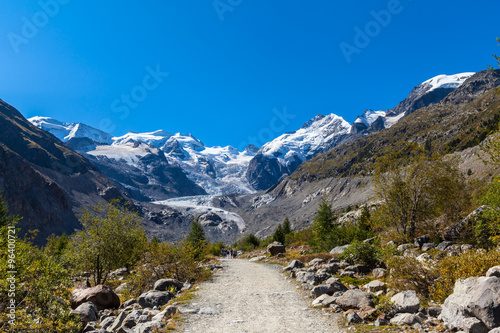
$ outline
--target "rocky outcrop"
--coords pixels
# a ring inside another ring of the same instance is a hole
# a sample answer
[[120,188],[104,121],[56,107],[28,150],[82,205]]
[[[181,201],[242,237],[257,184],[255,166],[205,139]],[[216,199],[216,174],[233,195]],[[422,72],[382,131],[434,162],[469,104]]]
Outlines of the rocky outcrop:
[[96,306],[98,310],[118,308],[120,307],[120,300],[118,296],[110,287],[103,285],[99,285],[91,288],[82,288],[74,290],[72,294],[70,302],[73,309],[75,309],[80,305],[87,302],[92,302]]
[[267,252],[268,252],[272,255],[270,256],[275,256],[281,253],[285,253],[286,251],[286,249],[284,245],[278,242],[274,242],[270,244],[269,244],[267,248]]

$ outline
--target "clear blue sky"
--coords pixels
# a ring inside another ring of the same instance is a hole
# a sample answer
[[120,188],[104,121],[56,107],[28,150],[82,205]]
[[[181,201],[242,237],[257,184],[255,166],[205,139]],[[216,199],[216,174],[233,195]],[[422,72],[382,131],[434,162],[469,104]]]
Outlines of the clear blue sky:
[[[41,0],[49,5],[44,10],[36,0],[2,1],[0,16],[0,98],[16,107],[27,117],[42,115],[69,122],[82,122],[120,136],[129,131],[141,132],[162,129],[172,132],[190,132],[208,145],[232,145],[238,147],[249,141],[261,146],[263,139],[296,129],[317,114],[336,113],[351,122],[367,108],[384,110],[395,106],[417,84],[436,75],[482,70],[494,63],[492,53],[500,54],[495,38],[500,35],[500,0],[459,1],[413,0],[390,1],[260,0],[207,0],[95,1],[61,0],[57,9],[53,4],[55,0]],[[348,62],[340,47],[342,42],[358,48]],[[369,31],[371,41],[359,40],[355,43],[356,27]],[[390,8],[390,19],[382,14],[382,24],[376,22],[372,13]],[[277,120],[273,109],[284,110],[292,117]],[[154,78],[148,73],[158,68],[161,73]],[[128,102],[121,97],[135,93]]]

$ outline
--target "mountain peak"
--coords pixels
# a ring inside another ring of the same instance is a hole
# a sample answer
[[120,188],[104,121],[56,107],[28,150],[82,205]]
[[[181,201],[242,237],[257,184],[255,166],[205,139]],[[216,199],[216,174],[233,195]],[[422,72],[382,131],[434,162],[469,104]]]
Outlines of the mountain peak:
[[455,89],[459,87],[469,78],[475,74],[474,72],[467,72],[463,73],[449,75],[442,74],[434,77],[425,81],[419,85],[425,88],[427,93],[440,88]]

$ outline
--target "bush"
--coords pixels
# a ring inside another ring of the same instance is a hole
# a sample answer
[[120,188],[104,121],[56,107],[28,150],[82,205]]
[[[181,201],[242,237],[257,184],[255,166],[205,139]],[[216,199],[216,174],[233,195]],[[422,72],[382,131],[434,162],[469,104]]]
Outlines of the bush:
[[234,244],[233,247],[237,249],[238,250],[245,251],[249,251],[253,250],[257,248],[261,245],[261,242],[255,235],[251,234],[244,238]]
[[386,264],[391,273],[391,278],[389,281],[390,286],[398,291],[409,290],[414,290],[421,296],[427,298],[430,296],[430,291],[434,283],[439,277],[439,276],[435,268],[427,265],[418,260],[414,257],[410,257],[394,256],[388,260]]
[[363,264],[373,268],[380,262],[381,258],[381,253],[379,249],[376,245],[361,241],[355,240],[349,246],[340,256],[340,259],[348,262],[351,264]]
[[159,243],[145,251],[133,274],[131,276],[128,289],[128,296],[137,297],[142,293],[151,290],[157,280],[161,278],[171,278],[176,279],[182,282],[187,281],[203,281],[210,276],[209,271],[200,264],[198,248],[193,246],[190,242],[185,241],[177,244]]
[[71,261],[75,262],[78,268],[85,271],[92,271],[94,278],[94,283],[97,285],[105,282],[110,271],[118,268],[131,266],[140,258],[140,254],[148,242],[144,231],[141,226],[142,219],[135,213],[121,206],[116,202],[112,203],[102,203],[97,205],[90,211],[86,211],[81,215],[82,230],[72,237]]
[[78,319],[70,316],[67,301],[70,297],[69,288],[71,284],[69,274],[63,267],[52,258],[27,241],[16,240],[15,257],[16,283],[15,298],[17,307],[15,313],[15,325],[7,324],[10,319],[7,315],[9,311],[4,308],[10,303],[8,276],[9,266],[7,255],[7,242],[3,236],[0,245],[0,308],[4,309],[0,312],[0,331],[5,332],[40,332],[44,333],[55,332],[79,332],[80,326]]
[[499,264],[500,260],[500,251],[497,247],[496,249],[488,251],[482,249],[469,251],[459,256],[449,256],[440,261],[435,273],[439,278],[434,285],[430,288],[430,292],[432,299],[442,302],[453,292],[454,285],[457,280],[477,276],[484,276],[488,269]]
[[207,250],[208,254],[212,255],[213,256],[221,256],[222,249],[226,248],[225,247],[225,245],[221,242],[216,242],[218,243],[209,244]]

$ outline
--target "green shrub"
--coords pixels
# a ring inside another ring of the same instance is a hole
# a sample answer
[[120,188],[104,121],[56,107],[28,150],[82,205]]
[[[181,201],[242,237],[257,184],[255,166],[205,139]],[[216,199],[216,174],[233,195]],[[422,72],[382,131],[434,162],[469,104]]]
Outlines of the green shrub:
[[261,245],[261,242],[255,235],[251,234],[236,242],[237,243],[233,244],[233,248],[243,251],[249,251],[253,250],[257,248]]
[[379,263],[382,257],[381,252],[378,246],[365,242],[354,240],[345,251],[341,254],[339,258],[348,262],[351,264],[363,264],[373,268]]
[[219,242],[215,243],[209,244],[207,250],[208,254],[210,254],[214,256],[221,256],[221,252],[225,247],[225,246],[222,242]]
[[427,298],[430,296],[430,291],[435,282],[439,277],[435,267],[430,266],[421,262],[414,257],[410,257],[394,256],[387,261],[386,264],[391,274],[389,282],[390,287],[398,291],[409,290],[414,290],[421,296]]

